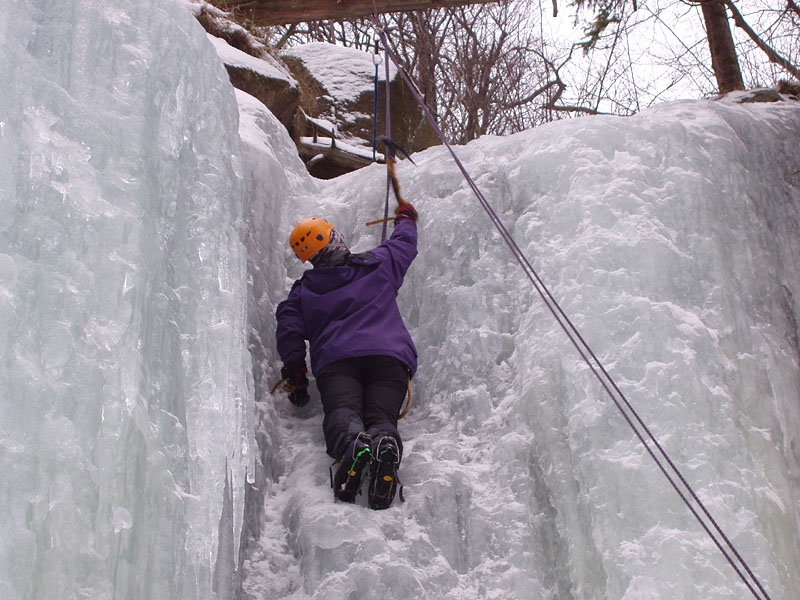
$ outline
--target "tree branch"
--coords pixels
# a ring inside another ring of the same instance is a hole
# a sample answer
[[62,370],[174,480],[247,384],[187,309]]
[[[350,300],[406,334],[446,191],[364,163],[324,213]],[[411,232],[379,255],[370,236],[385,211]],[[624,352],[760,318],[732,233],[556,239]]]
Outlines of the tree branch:
[[593,115],[605,114],[600,112],[596,109],[587,107],[580,106],[558,105],[554,105],[549,108],[557,112],[564,112],[573,113],[577,112]]
[[[768,45],[762,39],[746,22],[741,14],[731,0],[721,0],[731,12],[735,25],[743,29],[754,43],[765,53],[770,61],[782,67],[794,77],[800,81],[800,69],[788,60],[781,56],[773,49]],[[788,0],[790,6],[793,0]]]

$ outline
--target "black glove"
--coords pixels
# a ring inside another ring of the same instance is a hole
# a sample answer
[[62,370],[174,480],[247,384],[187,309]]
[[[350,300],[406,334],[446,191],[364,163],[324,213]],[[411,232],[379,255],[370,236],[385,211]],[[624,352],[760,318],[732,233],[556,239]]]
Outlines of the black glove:
[[400,219],[405,218],[412,220],[417,223],[418,215],[412,204],[406,202],[402,202],[404,203],[399,203],[395,211],[396,216],[395,223],[396,225]]
[[281,376],[285,381],[283,388],[289,395],[289,399],[295,406],[300,407],[305,406],[308,402],[310,398],[307,390],[309,383],[307,376],[307,368],[305,364],[299,365],[286,365],[281,370]]

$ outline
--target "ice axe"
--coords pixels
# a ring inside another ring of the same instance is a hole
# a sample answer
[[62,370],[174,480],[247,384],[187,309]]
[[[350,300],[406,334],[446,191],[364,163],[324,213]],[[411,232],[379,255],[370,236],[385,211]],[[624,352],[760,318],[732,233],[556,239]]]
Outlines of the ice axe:
[[[408,203],[402,197],[400,191],[400,185],[396,175],[394,165],[396,161],[396,156],[400,155],[408,159],[412,164],[416,164],[405,149],[398,143],[386,136],[382,136],[377,139],[385,145],[385,161],[390,178],[391,183],[398,205],[404,205]],[[385,223],[394,219],[393,218],[387,218],[368,222],[365,224],[368,226]],[[387,204],[388,202],[388,189],[387,191]]]
[[399,204],[406,204],[400,193],[400,186],[396,176],[394,166],[397,155],[403,156],[415,164],[405,149],[398,143],[386,136],[382,136],[378,139],[385,145],[385,160],[390,177],[394,193]]
[[382,142],[386,147],[387,163],[389,158],[393,158],[398,154],[410,160],[412,164],[415,164],[406,150],[398,143],[386,136],[382,136],[377,139]]

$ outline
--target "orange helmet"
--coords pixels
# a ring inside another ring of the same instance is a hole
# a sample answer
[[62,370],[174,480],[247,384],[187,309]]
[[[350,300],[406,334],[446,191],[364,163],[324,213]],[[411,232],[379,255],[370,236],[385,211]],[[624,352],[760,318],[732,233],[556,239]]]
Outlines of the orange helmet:
[[289,238],[290,246],[300,260],[304,263],[322,249],[328,244],[333,226],[328,222],[321,218],[315,217],[311,217],[300,222],[293,230]]

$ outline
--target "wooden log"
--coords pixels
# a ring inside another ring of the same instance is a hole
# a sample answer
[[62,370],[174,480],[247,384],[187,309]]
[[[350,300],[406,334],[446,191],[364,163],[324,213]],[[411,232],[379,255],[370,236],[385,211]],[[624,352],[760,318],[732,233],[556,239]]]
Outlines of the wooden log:
[[374,4],[380,13],[400,12],[460,6],[475,4],[490,4],[501,0],[376,0],[373,4],[373,0],[217,0],[213,2],[225,10],[235,11],[248,17],[256,26],[281,25],[320,20],[345,20],[373,15]]
[[[297,142],[297,146],[300,157],[306,164],[308,170],[313,176],[323,179],[329,179],[368,166],[373,162],[370,148],[353,146],[344,142],[332,138],[318,137],[302,137]],[[383,155],[377,154],[378,163],[383,161]]]

